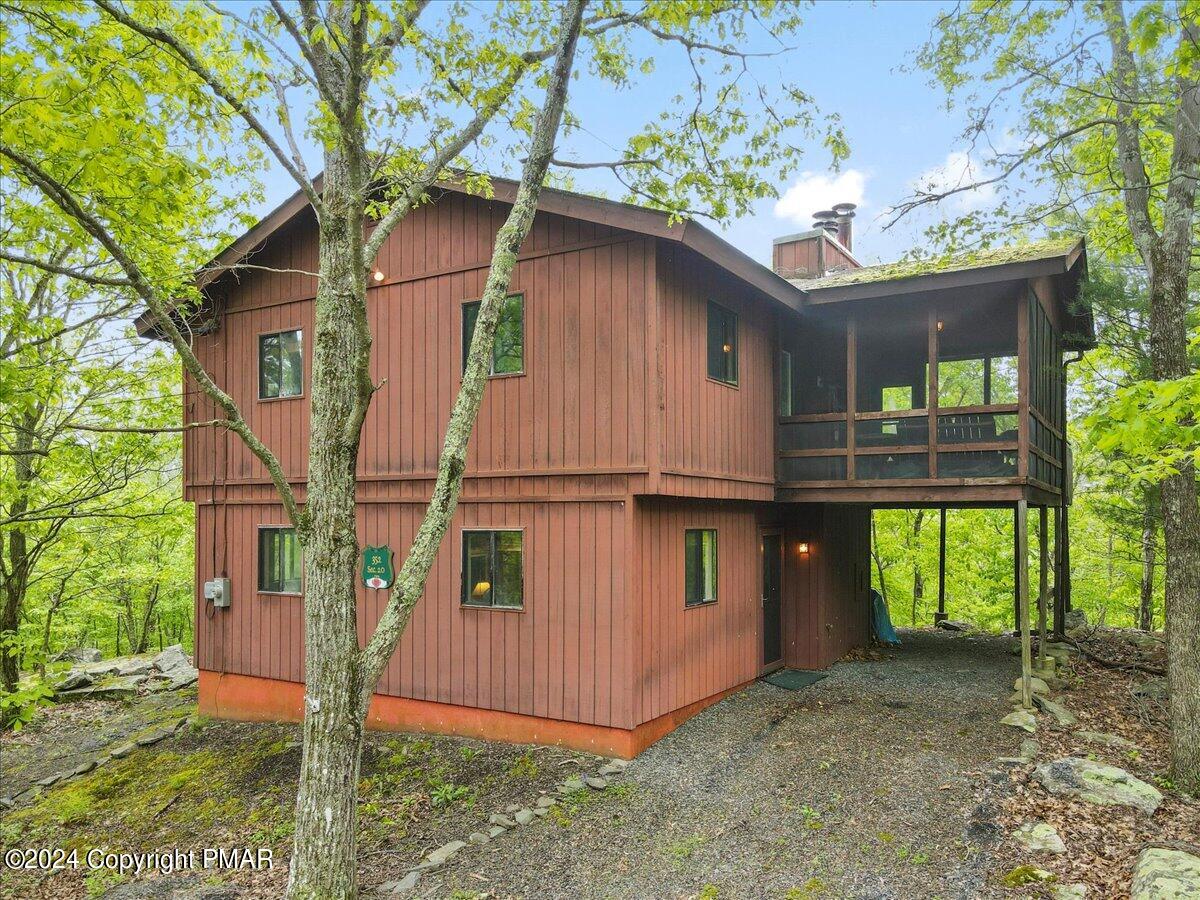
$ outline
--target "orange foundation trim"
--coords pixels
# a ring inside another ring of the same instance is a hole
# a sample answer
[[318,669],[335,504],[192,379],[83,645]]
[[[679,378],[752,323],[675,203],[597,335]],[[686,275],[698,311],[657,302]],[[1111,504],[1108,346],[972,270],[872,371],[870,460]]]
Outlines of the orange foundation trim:
[[[550,719],[514,713],[374,694],[365,725],[373,730],[457,735],[511,743],[557,745],[607,756],[631,759],[706,707],[747,686],[749,681],[629,729]],[[198,712],[214,718],[262,722],[297,722],[303,719],[304,684],[246,675],[200,670]]]

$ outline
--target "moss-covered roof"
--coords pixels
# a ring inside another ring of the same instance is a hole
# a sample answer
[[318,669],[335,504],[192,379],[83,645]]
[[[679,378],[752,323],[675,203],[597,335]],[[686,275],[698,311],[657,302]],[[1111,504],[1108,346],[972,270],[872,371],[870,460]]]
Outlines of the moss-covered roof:
[[964,252],[923,259],[898,261],[834,273],[818,279],[789,279],[792,284],[806,291],[896,280],[1017,263],[1027,263],[1069,254],[1080,241],[1077,237],[1025,242],[1009,246]]

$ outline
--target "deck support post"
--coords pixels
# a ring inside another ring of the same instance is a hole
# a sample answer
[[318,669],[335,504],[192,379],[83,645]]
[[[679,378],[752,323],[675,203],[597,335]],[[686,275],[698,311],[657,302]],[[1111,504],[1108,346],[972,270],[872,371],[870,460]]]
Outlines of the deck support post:
[[1038,507],[1039,517],[1039,584],[1038,607],[1038,668],[1043,669],[1049,666],[1045,650],[1047,639],[1047,613],[1049,564],[1048,508],[1043,505]]
[[1021,632],[1021,603],[1019,583],[1020,579],[1020,562],[1021,558],[1017,550],[1018,533],[1019,527],[1018,508],[1014,505],[1012,528],[1013,528],[1014,554],[1013,583],[1013,611],[1014,617],[1013,636],[1019,636]]
[[1023,499],[1016,501],[1015,516],[1016,596],[1017,600],[1019,629],[1021,638],[1021,686],[1022,706],[1027,709],[1032,708],[1032,656],[1028,594],[1028,568],[1027,564],[1028,542],[1027,516],[1028,508],[1028,500]]
[[1053,636],[1056,641],[1061,641],[1064,637],[1065,609],[1063,605],[1064,596],[1063,548],[1063,527],[1062,506],[1057,506],[1054,511],[1054,577],[1053,600]]
[[1065,617],[1072,609],[1072,593],[1070,555],[1070,540],[1069,507],[1064,501],[1061,511],[1062,535],[1062,601],[1065,629]]
[[934,618],[935,624],[946,621],[948,617],[946,611],[945,598],[946,546],[946,532],[947,510],[944,506],[939,509],[939,554],[938,577],[938,608]]

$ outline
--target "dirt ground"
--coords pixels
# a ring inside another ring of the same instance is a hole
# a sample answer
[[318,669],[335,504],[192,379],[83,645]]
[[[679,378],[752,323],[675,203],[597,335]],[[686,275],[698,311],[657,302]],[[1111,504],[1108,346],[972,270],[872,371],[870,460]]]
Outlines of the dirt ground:
[[[1153,821],[1135,822],[1129,812],[1082,810],[1046,794],[1028,780],[1032,766],[997,762],[1016,753],[1025,733],[999,725],[1019,665],[1009,637],[902,631],[903,646],[842,661],[815,685],[793,692],[760,682],[705,711],[646,751],[604,790],[581,790],[529,826],[513,828],[485,846],[468,845],[446,867],[425,873],[409,898],[747,898],[973,898],[1028,896],[1046,888],[1005,889],[998,877],[1018,863],[1033,862],[1093,888],[1088,898],[1121,896],[1136,849],[1154,838],[1193,840],[1200,806],[1172,794]],[[177,886],[190,898],[274,898],[282,893],[290,844],[291,814],[300,756],[297,727],[197,721],[168,739],[50,790],[0,817],[0,848],[61,846],[134,850],[243,846],[272,848],[276,867],[266,872],[232,871],[131,879],[104,872],[3,873],[0,896],[15,898],[167,898]],[[570,775],[594,773],[604,760],[564,750],[427,736],[371,734],[364,756],[360,806],[360,882],[365,897],[402,876],[434,848],[486,828],[489,814],[535,803]],[[1,742],[0,795],[39,772],[41,756],[69,759],[75,743],[98,748],[108,737],[180,711],[91,703],[55,709],[30,731]],[[1088,670],[1088,688],[1062,694],[1088,727],[1119,731],[1146,749],[1138,758],[1110,760],[1149,780],[1165,767],[1162,726],[1121,706],[1130,691],[1127,675]],[[1030,860],[1005,835],[1029,811],[1057,825],[1077,857]],[[1088,753],[1042,720],[1042,756]]]

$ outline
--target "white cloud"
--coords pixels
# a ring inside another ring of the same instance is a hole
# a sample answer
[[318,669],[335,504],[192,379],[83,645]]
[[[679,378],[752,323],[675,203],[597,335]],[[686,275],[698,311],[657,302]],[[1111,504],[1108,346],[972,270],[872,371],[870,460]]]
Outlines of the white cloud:
[[[989,173],[965,151],[955,151],[948,154],[942,164],[931,168],[918,175],[913,184],[915,189],[924,193],[942,193],[969,185],[987,178]],[[996,184],[986,184],[967,190],[963,190],[947,198],[946,202],[963,213],[989,205],[996,196]]]
[[846,169],[834,175],[809,171],[802,172],[795,182],[790,185],[774,206],[775,217],[789,220],[806,228],[811,226],[814,213],[831,208],[834,204],[844,202],[855,203],[860,207],[864,205],[865,186],[868,176],[862,170]]

